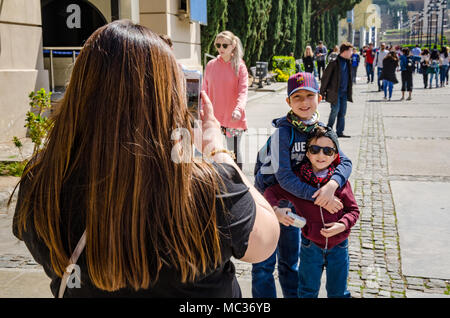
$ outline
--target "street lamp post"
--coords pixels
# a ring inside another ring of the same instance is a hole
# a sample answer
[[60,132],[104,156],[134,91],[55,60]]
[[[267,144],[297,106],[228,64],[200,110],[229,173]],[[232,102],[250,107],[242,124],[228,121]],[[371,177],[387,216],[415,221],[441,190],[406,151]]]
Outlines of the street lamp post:
[[443,46],[443,40],[444,32],[443,34],[444,28],[444,14],[447,7],[447,0],[442,0],[441,3],[442,10],[441,23],[441,49]]
[[439,9],[437,4],[436,7],[436,13],[435,30],[435,48],[437,48],[438,40],[437,34],[438,28],[438,22],[439,18],[438,20],[439,14],[438,16]]
[[423,10],[422,10],[419,15],[420,26],[419,29],[419,39],[420,37],[419,43],[421,47],[422,45],[422,41],[423,25],[424,14]]
[[[434,16],[436,20],[435,23],[435,47],[437,47],[437,36],[438,20],[439,4],[439,0],[431,0],[429,4],[429,7],[430,17],[432,17]],[[434,21],[430,21],[430,48],[431,46],[431,41],[432,43],[431,36],[432,36],[431,33],[433,28],[432,23]]]
[[431,2],[430,2],[427,8],[426,15],[427,13],[427,26],[426,43],[426,47],[430,48],[431,46],[430,40],[430,36],[431,30],[430,31],[431,21],[431,11],[432,13],[431,6]]
[[414,15],[413,18],[412,27],[412,31],[413,41],[416,45],[418,42],[418,36],[417,29],[418,19],[418,15]]

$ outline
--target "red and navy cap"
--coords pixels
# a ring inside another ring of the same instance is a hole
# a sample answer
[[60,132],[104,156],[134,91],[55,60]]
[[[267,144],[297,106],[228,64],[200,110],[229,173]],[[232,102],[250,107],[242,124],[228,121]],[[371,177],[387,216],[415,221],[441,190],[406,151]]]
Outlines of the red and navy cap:
[[319,93],[319,86],[317,81],[312,73],[306,72],[300,72],[291,76],[288,81],[287,90],[288,97],[289,97],[295,92],[301,89],[306,90],[308,90],[315,93]]

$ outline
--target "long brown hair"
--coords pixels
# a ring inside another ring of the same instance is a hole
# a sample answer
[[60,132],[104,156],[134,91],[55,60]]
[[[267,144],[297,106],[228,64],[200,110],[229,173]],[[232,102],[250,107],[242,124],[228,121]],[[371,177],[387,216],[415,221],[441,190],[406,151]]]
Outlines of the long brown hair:
[[61,219],[66,210],[62,212],[60,198],[62,189],[74,175],[85,181],[79,206],[87,235],[85,253],[88,270],[92,283],[101,290],[113,291],[131,285],[136,291],[156,282],[161,268],[165,264],[176,269],[182,282],[191,281],[221,263],[219,233],[216,221],[216,197],[219,191],[218,174],[210,163],[193,161],[177,163],[171,159],[172,148],[176,142],[171,140],[172,131],[181,127],[187,128],[192,136],[191,118],[186,105],[184,81],[175,58],[167,45],[152,31],[126,20],[120,20],[101,27],[90,36],[76,60],[66,92],[54,116],[54,124],[43,151],[32,160],[33,164],[29,167],[20,180],[29,182],[29,186],[20,203],[16,221],[21,236],[31,216],[38,235],[50,250],[51,263],[56,273],[62,277],[72,251],[63,249]]

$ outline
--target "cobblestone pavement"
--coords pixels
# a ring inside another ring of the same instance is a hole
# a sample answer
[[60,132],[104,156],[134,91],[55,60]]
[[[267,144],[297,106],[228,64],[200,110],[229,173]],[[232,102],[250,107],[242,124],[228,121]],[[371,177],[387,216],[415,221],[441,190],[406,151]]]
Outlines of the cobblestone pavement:
[[[349,251],[351,260],[349,279],[348,283],[353,296],[366,298],[377,297],[405,297],[407,290],[411,290],[437,294],[448,294],[450,290],[450,281],[446,280],[403,276],[401,268],[400,249],[396,215],[393,202],[393,198],[389,183],[391,179],[389,176],[382,114],[381,109],[382,103],[366,102],[359,158],[355,173],[355,194],[361,213],[359,222],[352,229]],[[372,96],[367,100],[373,100],[377,98]],[[426,177],[412,178],[425,180]],[[412,179],[404,176],[400,179]],[[448,176],[441,179],[448,181]]]

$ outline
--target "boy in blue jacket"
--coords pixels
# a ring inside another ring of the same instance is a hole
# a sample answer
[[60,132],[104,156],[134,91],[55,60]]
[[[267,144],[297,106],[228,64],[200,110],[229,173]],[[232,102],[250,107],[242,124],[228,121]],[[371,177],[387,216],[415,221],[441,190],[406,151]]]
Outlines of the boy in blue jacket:
[[[345,185],[348,180],[352,170],[352,161],[339,150],[340,162],[330,180],[319,189],[301,181],[294,172],[295,168],[301,164],[306,152],[306,144],[310,133],[318,126],[326,126],[319,119],[317,108],[322,98],[319,92],[319,86],[312,73],[301,72],[291,76],[288,81],[286,102],[292,108],[286,116],[273,120],[272,125],[278,129],[270,137],[270,144],[265,158],[260,158],[264,162],[255,175],[255,187],[263,193],[266,188],[277,183],[285,190],[299,198],[311,201],[332,213],[339,211],[343,208],[341,201],[334,195],[335,191]],[[297,274],[298,268],[294,261],[298,262],[299,236],[297,231],[297,242],[291,241],[295,235],[283,235],[284,231],[280,231],[279,250],[284,246],[289,246],[290,250],[285,252],[284,257],[278,250],[279,264],[279,273],[281,286],[286,297],[283,281],[292,282],[292,275]],[[253,297],[271,297],[267,295],[262,295],[261,290],[268,290],[270,286],[274,286],[272,274],[275,262],[275,254],[266,261],[253,265],[252,274],[253,290]],[[284,215],[291,209],[285,208],[275,210],[282,229],[286,230],[293,227],[285,227],[286,219],[290,219],[292,224],[294,220]],[[289,263],[285,267],[286,259],[289,259]],[[280,273],[280,267],[285,269]],[[268,280],[271,284],[265,284]],[[283,242],[290,239],[290,242]]]

